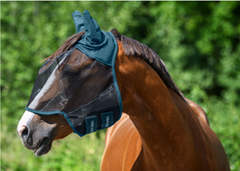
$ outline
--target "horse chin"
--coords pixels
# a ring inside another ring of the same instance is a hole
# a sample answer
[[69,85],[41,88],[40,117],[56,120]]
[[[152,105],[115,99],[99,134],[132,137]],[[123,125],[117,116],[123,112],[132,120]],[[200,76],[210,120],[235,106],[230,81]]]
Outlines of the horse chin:
[[45,138],[40,144],[36,150],[34,152],[35,156],[39,157],[40,156],[47,154],[51,149],[52,145],[52,140]]

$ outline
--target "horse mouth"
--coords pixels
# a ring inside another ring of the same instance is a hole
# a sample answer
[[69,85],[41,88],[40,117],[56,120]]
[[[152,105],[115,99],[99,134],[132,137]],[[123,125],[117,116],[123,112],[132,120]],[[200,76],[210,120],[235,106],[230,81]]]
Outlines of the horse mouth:
[[44,138],[40,144],[39,145],[34,152],[35,156],[39,157],[40,156],[46,154],[51,150],[52,142],[49,138]]

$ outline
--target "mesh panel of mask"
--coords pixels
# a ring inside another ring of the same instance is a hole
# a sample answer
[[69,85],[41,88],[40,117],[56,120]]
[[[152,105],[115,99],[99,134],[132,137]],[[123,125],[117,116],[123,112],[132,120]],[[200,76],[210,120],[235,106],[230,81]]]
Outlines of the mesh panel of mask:
[[[119,114],[120,110],[117,95],[116,89],[113,87],[112,88],[95,100],[85,105],[78,109],[67,114],[73,125],[79,133],[84,134],[86,133],[86,127],[87,128],[85,120],[86,117],[97,116],[98,119],[96,124],[97,124],[96,128],[95,128],[91,131],[87,132],[88,133],[95,131],[98,129],[101,129],[109,127],[119,119]],[[106,117],[111,117],[112,117],[112,121],[111,118],[107,119],[108,118],[104,118],[103,114],[108,114],[106,113],[110,114]]]
[[51,74],[53,78],[53,76],[52,72],[57,70],[57,67],[62,61],[64,59],[71,55],[71,53],[77,48],[73,48],[68,51],[62,54],[55,59],[53,60],[47,60],[42,66],[39,71],[39,73],[35,82],[30,98],[27,106],[29,107],[29,106],[36,96],[40,93],[44,86],[45,86],[46,90],[47,88],[46,82],[51,80],[50,79]]
[[83,135],[101,129],[108,127],[114,124],[119,118],[120,109],[117,92],[113,84],[113,79],[111,67],[100,62],[85,55],[85,62],[79,63],[74,62],[74,56],[73,54],[74,50],[78,51],[78,49],[74,48],[64,53],[52,61],[46,61],[41,68],[37,78],[28,104],[28,108],[38,111],[44,112],[59,111],[65,112],[71,123],[79,133]]

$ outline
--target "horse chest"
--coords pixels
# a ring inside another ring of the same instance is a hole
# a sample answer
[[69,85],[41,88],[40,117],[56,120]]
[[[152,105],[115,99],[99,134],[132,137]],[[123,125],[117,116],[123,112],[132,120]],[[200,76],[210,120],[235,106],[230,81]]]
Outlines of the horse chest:
[[121,118],[115,125],[108,129],[106,136],[106,144],[104,152],[102,159],[101,168],[102,171],[115,170],[119,170],[126,171],[131,170],[142,148],[142,144],[140,136],[138,132],[132,122],[126,114],[124,114]]

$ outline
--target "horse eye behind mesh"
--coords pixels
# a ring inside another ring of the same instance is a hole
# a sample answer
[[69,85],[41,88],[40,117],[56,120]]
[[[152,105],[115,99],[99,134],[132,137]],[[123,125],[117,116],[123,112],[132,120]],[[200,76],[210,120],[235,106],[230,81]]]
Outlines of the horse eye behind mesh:
[[76,77],[77,73],[70,71],[64,71],[64,76],[68,78],[72,78]]

